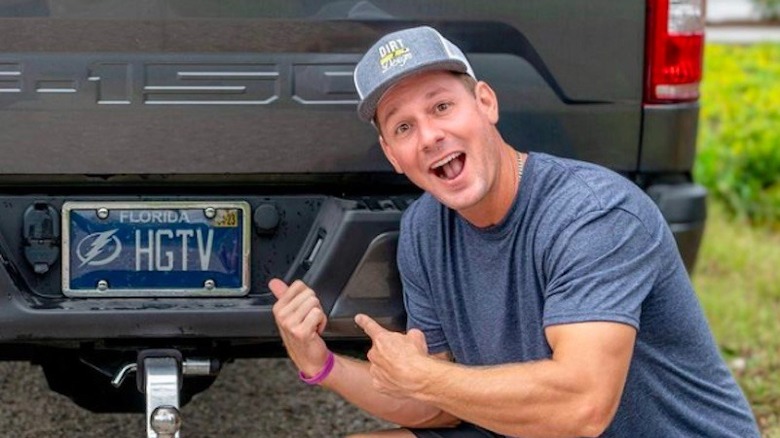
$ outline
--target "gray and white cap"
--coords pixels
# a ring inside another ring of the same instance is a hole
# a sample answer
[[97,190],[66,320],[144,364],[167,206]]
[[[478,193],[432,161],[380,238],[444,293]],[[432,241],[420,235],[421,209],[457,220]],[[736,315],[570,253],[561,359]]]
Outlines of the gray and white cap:
[[386,91],[402,79],[412,74],[430,70],[448,70],[467,74],[476,79],[472,68],[462,51],[433,28],[425,26],[402,30],[385,35],[370,48],[359,62],[354,71],[354,81],[360,100],[358,107],[358,117],[367,123],[374,118],[378,103]]

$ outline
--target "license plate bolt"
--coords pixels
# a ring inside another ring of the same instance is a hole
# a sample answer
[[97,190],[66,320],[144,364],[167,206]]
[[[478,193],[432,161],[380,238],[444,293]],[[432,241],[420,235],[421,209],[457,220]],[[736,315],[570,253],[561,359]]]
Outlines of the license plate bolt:
[[215,218],[216,214],[216,209],[212,207],[207,207],[204,211],[205,216],[209,219],[211,219]]
[[104,220],[108,218],[109,214],[109,210],[106,208],[99,208],[96,213],[97,217]]
[[108,288],[109,286],[107,281],[105,280],[99,280],[97,284],[97,287],[98,291],[103,292],[104,292],[109,289]]

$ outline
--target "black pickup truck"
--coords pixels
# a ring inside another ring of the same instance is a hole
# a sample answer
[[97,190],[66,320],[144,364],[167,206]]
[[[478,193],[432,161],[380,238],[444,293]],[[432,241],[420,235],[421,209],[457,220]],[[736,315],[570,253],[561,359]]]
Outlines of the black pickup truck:
[[351,319],[360,310],[389,326],[402,329],[405,317],[394,259],[399,218],[420,192],[385,161],[372,126],[358,122],[352,70],[364,51],[383,34],[405,27],[430,24],[465,51],[478,77],[492,84],[501,102],[500,129],[514,147],[596,162],[613,169],[643,188],[658,204],[670,224],[688,269],[694,264],[705,220],[705,191],[691,181],[698,117],[698,85],[702,71],[702,0],[506,0],[483,2],[460,0],[230,0],[0,0],[0,360],[29,360],[41,365],[51,387],[92,411],[127,411],[179,406],[214,380],[223,362],[240,357],[264,357],[284,354],[270,310],[274,300],[267,287],[269,278],[303,279],[317,291],[330,319],[326,336],[335,349],[359,351],[366,343]]

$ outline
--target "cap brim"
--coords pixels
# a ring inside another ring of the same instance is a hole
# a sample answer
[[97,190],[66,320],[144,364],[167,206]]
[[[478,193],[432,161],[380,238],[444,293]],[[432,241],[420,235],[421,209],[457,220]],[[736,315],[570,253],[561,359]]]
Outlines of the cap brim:
[[376,113],[378,103],[387,91],[402,80],[410,76],[423,72],[435,70],[440,70],[451,71],[459,73],[470,73],[468,66],[461,61],[452,59],[446,60],[438,60],[427,63],[423,63],[409,69],[404,70],[397,74],[385,80],[383,84],[375,89],[364,98],[358,105],[358,118],[365,122],[372,121]]

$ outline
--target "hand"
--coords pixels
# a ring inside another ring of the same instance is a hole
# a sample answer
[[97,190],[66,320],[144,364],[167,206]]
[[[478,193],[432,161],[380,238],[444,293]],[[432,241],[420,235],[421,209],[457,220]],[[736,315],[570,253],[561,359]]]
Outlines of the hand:
[[327,318],[319,300],[313,290],[299,280],[288,287],[284,282],[278,279],[272,279],[269,283],[269,288],[277,299],[273,307],[273,314],[281,336],[290,357],[299,369],[307,376],[313,376],[321,371],[327,359],[328,350],[321,335],[325,328],[327,322]]
[[424,378],[427,376],[425,367],[428,359],[428,350],[424,334],[420,330],[412,329],[405,334],[390,331],[384,328],[367,315],[360,314],[355,317],[355,321],[371,339],[373,344],[367,355],[367,359],[371,362],[370,371],[374,387],[380,392],[397,397],[408,397],[420,389]]

